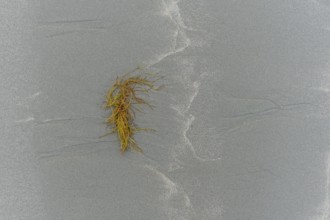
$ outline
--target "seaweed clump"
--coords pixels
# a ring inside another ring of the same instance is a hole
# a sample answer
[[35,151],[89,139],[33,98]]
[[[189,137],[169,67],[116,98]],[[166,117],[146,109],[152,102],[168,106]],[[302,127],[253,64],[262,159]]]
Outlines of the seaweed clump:
[[[111,110],[110,116],[106,119],[106,123],[112,127],[112,131],[109,133],[117,133],[120,143],[121,152],[124,152],[131,148],[136,150],[142,152],[141,148],[138,145],[133,137],[136,132],[141,131],[149,131],[153,129],[140,128],[136,127],[134,123],[135,114],[135,110],[142,111],[136,105],[146,105],[152,108],[152,106],[141,97],[141,95],[145,95],[153,90],[157,90],[161,87],[157,87],[153,84],[160,78],[155,78],[155,74],[149,73],[144,72],[142,68],[139,67],[121,77],[117,77],[115,82],[108,92],[106,96],[105,106],[104,104],[105,109]],[[136,73],[133,75],[131,74]]]

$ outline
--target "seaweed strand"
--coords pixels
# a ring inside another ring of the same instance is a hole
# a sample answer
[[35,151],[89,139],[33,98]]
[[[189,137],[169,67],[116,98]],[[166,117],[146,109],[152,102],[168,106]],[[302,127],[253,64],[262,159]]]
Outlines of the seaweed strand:
[[[136,150],[142,152],[142,150],[138,145],[133,137],[136,132],[141,131],[149,131],[153,129],[140,128],[136,127],[134,123],[135,114],[134,109],[137,110],[136,105],[146,105],[152,108],[154,107],[144,100],[140,95],[143,94],[147,94],[151,91],[160,89],[160,87],[155,87],[154,84],[159,78],[155,79],[155,75],[153,74],[142,72],[142,69],[139,67],[134,70],[122,76],[117,78],[115,82],[106,95],[106,99],[104,107],[108,110],[111,110],[111,114],[107,117],[106,122],[107,124],[112,126],[113,128],[109,134],[114,132],[117,133],[120,142],[121,152],[124,152],[131,148]],[[134,76],[131,76],[133,73],[138,71],[138,74]]]

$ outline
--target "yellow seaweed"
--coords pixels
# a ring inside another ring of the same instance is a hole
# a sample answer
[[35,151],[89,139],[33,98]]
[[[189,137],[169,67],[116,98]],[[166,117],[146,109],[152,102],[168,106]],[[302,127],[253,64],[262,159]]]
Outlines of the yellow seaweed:
[[[151,91],[160,89],[160,87],[157,87],[153,84],[160,78],[156,78],[154,74],[143,72],[142,68],[139,67],[121,77],[118,77],[106,95],[106,98],[104,106],[106,110],[111,110],[111,114],[107,117],[106,122],[108,125],[112,126],[112,133],[117,133],[120,142],[121,152],[124,152],[131,148],[136,150],[142,152],[141,148],[138,145],[134,139],[134,134],[139,131],[148,131],[152,129],[139,128],[134,125],[134,120],[135,114],[134,110],[140,110],[135,106],[140,105],[146,105],[151,108],[153,107],[140,96],[142,94],[147,94]],[[133,72],[138,74],[134,74],[132,77]]]

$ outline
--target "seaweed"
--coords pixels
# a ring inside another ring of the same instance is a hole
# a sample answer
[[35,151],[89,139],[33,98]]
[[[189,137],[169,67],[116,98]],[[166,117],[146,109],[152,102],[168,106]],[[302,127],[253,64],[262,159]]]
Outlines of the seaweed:
[[158,90],[163,86],[155,86],[156,81],[160,79],[157,74],[146,72],[142,67],[138,67],[122,76],[117,78],[115,82],[106,94],[106,98],[104,108],[111,111],[111,114],[106,118],[106,123],[112,127],[111,133],[105,134],[117,133],[120,143],[120,148],[122,153],[126,151],[130,148],[142,152],[142,150],[134,139],[134,134],[139,131],[152,131],[152,129],[142,128],[137,127],[134,123],[135,115],[136,117],[135,111],[142,111],[136,106],[141,105],[145,105],[153,109],[153,106],[151,105],[142,97],[149,94],[149,92]]

